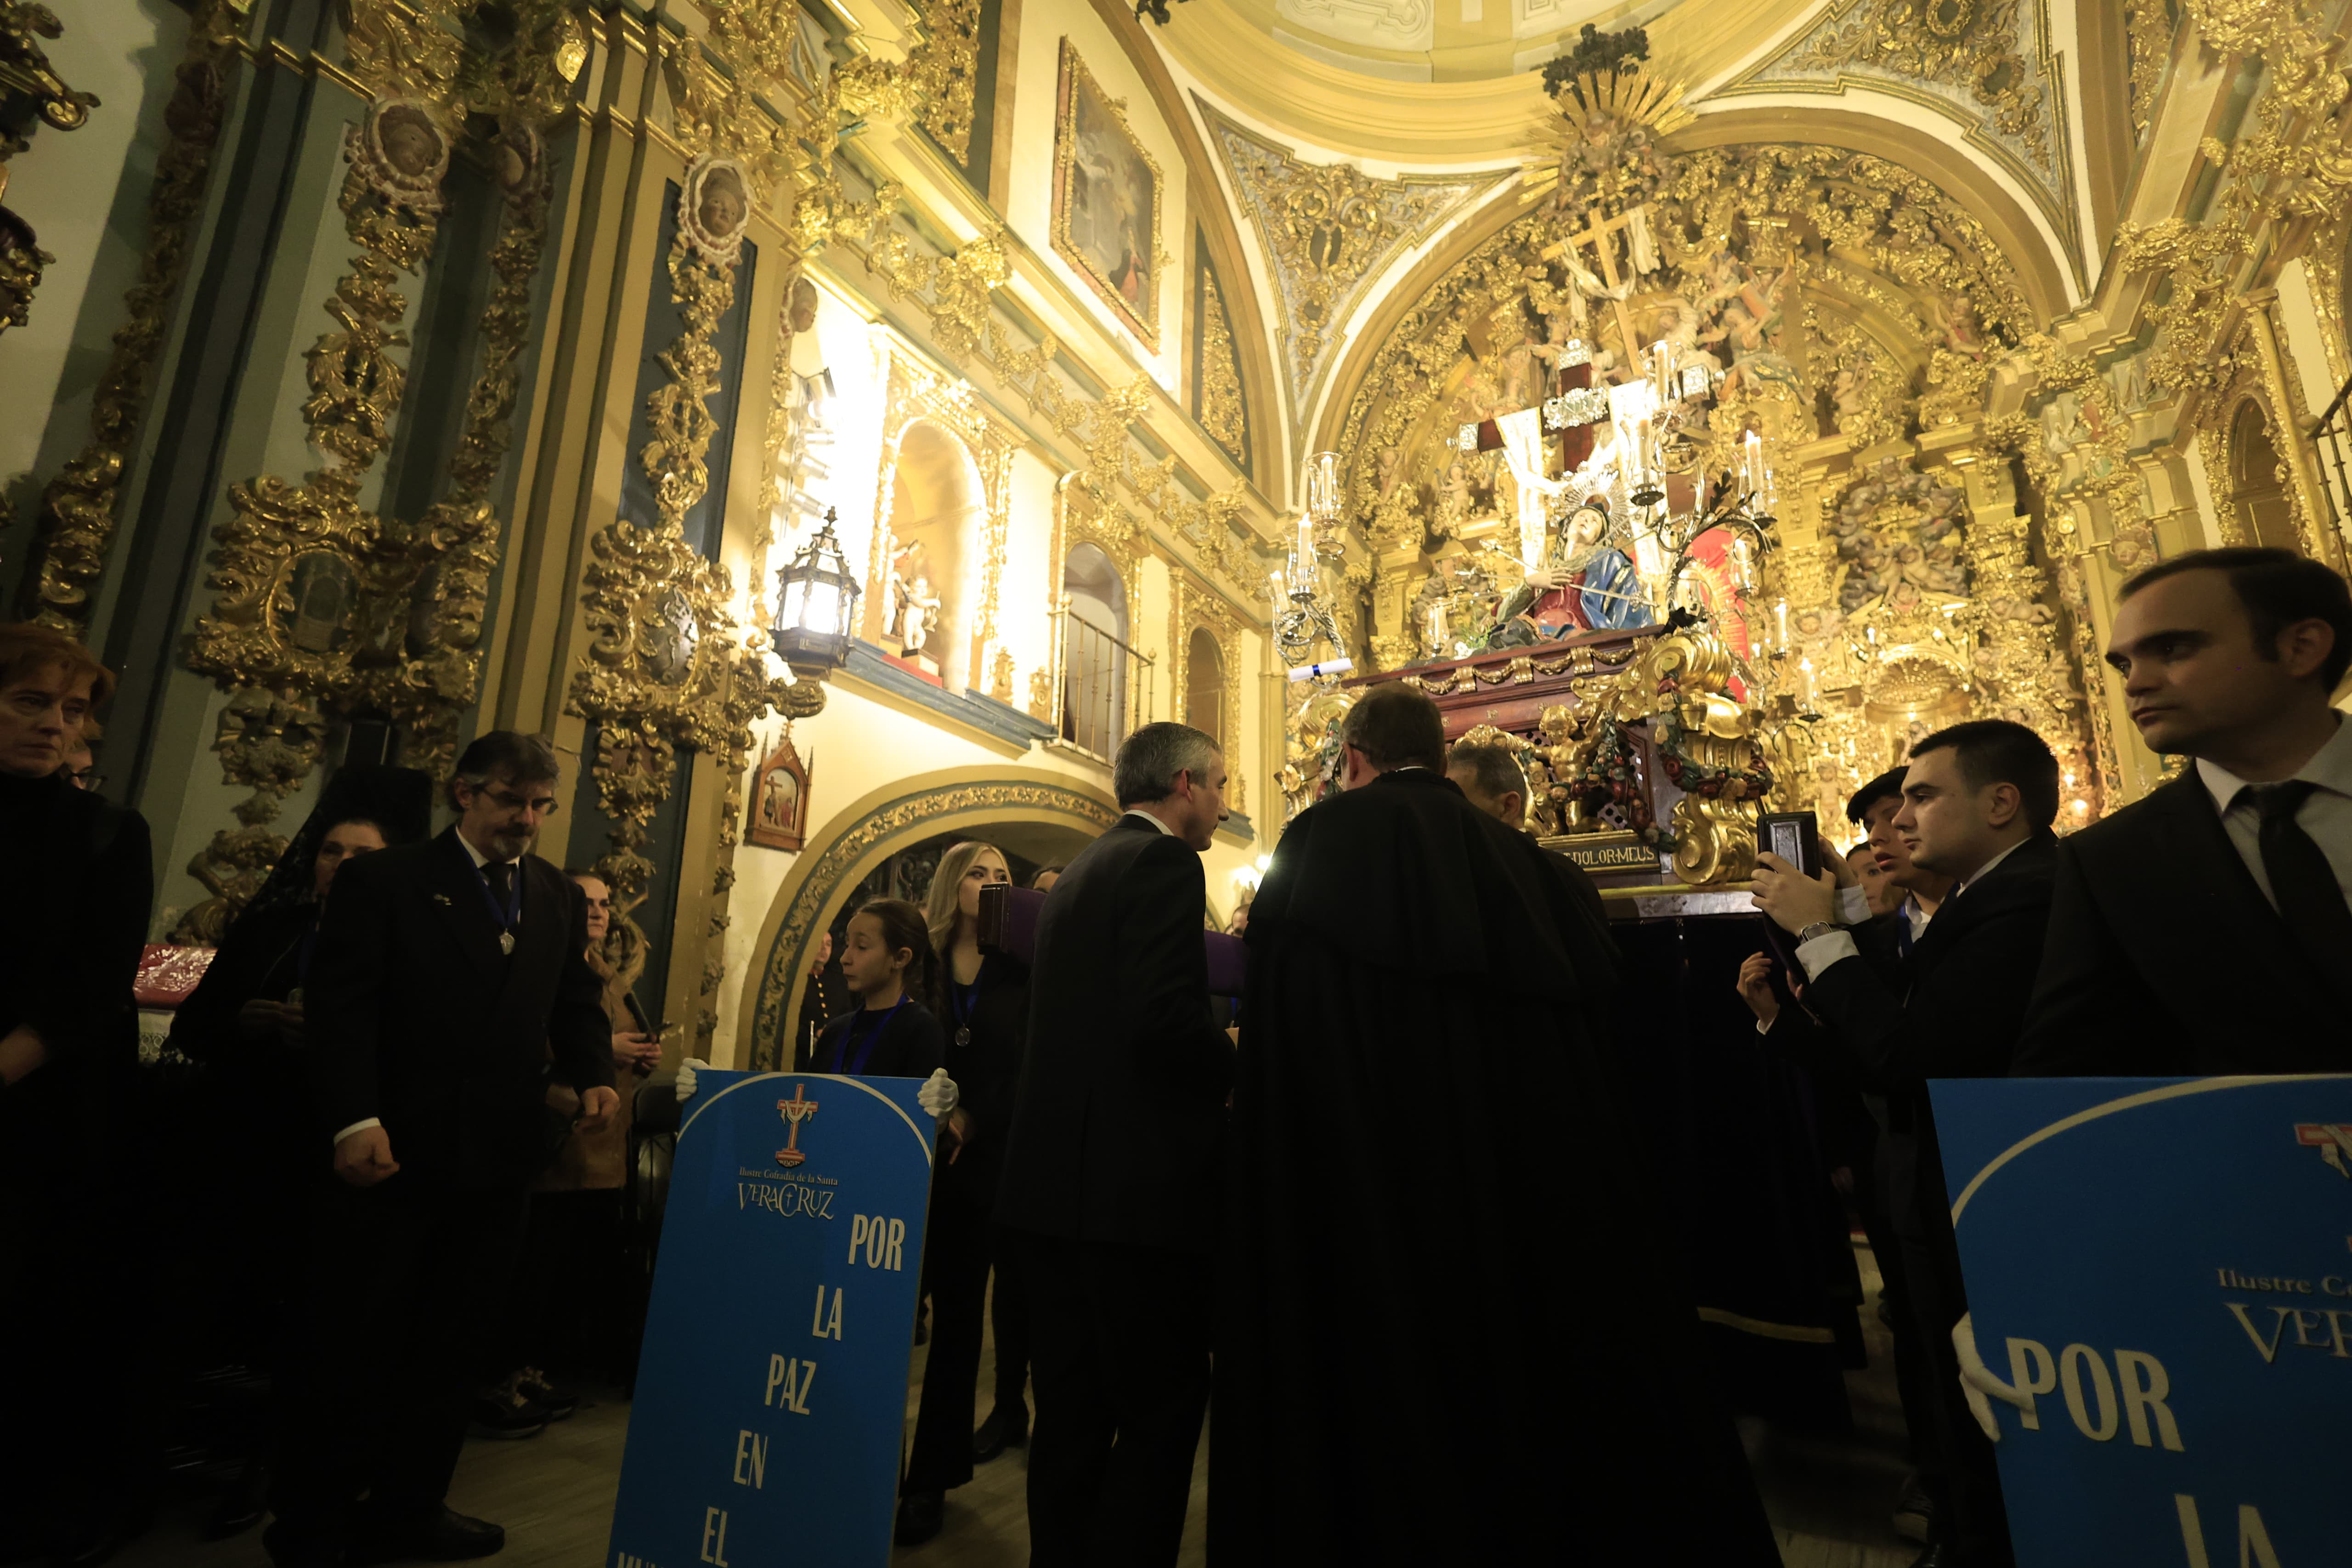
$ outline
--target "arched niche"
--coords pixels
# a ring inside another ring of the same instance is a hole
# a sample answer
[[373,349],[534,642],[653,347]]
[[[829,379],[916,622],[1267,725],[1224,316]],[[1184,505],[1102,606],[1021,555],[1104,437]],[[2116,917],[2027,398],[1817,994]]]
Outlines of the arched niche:
[[1204,625],[1192,629],[1185,652],[1187,663],[1183,722],[1213,737],[1221,749],[1226,748],[1229,716],[1226,712],[1223,658],[1214,635]]
[[1129,686],[1131,679],[1129,586],[1117,563],[1100,544],[1083,541],[1072,545],[1064,559],[1061,590],[1066,611],[1062,658],[1062,736],[1083,749],[1108,758],[1127,732]]
[[761,955],[756,984],[746,985],[735,1047],[735,1063],[761,1071],[775,1068],[796,1016],[817,942],[866,878],[900,849],[943,834],[970,831],[1010,846],[1034,860],[1062,859],[1116,822],[1118,812],[1108,791],[1079,779],[990,767],[971,767],[917,775],[875,790],[835,815],[813,833],[764,915],[755,950]]
[[934,419],[918,417],[904,425],[894,446],[882,521],[888,537],[874,598],[874,636],[913,661],[932,663],[948,690],[960,693],[973,685],[975,644],[982,632],[982,566],[986,557],[987,494],[978,465],[961,437]]
[[2282,465],[2265,411],[2257,398],[2246,397],[2233,410],[2229,427],[2230,504],[2244,534],[2255,544],[2302,552],[2302,542],[2289,495],[2281,478]]

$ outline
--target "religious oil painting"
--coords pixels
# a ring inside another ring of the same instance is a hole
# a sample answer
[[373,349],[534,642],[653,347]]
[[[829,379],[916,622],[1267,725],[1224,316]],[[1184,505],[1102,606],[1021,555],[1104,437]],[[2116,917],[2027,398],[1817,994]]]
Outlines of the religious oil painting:
[[786,850],[801,850],[805,841],[810,764],[799,755],[787,724],[774,750],[761,763],[751,795],[746,837],[753,844]]
[[1159,273],[1164,258],[1160,243],[1161,174],[1156,161],[1139,143],[1128,123],[1121,100],[1108,98],[1065,37],[1061,49],[1052,233],[1055,249],[1109,306],[1118,318],[1155,352],[1159,349]]

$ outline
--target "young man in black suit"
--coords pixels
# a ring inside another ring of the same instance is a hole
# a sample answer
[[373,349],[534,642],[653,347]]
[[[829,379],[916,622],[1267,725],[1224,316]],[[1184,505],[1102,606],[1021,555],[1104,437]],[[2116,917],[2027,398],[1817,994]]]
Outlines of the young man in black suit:
[[997,1221],[1018,1233],[1027,1270],[1036,1407],[1027,1481],[1033,1568],[1175,1562],[1209,1384],[1210,1258],[1214,1240],[1216,1154],[1233,1070],[1231,1044],[1212,1016],[1202,932],[1207,885],[1199,858],[1224,816],[1225,764],[1214,742],[1201,731],[1168,721],[1142,727],[1119,748],[1113,776],[1123,816],[1064,869],[1041,914],[1032,973],[1029,1045],[1000,1183]]
[[1965,1409],[1951,1331],[1967,1310],[1927,1089],[1927,1079],[2006,1076],[2023,1023],[2049,916],[2059,779],[2055,757],[2029,728],[2000,720],[1968,722],[1932,734],[1914,745],[1895,823],[1917,869],[1954,879],[1953,890],[1914,944],[1898,976],[1863,960],[1851,935],[1834,923],[1835,881],[1827,872],[1814,881],[1775,855],[1759,856],[1756,904],[1799,941],[1797,957],[1809,976],[1803,999],[1858,1068],[1864,1087],[1887,1098],[1890,1134],[1916,1138],[1916,1165],[1906,1190],[1887,1194],[1890,1218],[1900,1243],[1915,1321],[1935,1368],[1928,1415],[1949,1471],[1931,1479],[1937,1534],[1916,1568],[1978,1568],[2012,1561],[1991,1447]]
[[[1934,1417],[1934,1367],[1912,1316],[1902,1249],[1889,1202],[1906,1199],[1916,1176],[1916,1138],[1895,1130],[1888,1100],[1862,1080],[1853,1057],[1802,1008],[1782,1006],[1770,979],[1778,961],[1760,952],[1743,964],[1738,984],[1771,1050],[1818,1073],[1817,1092],[1832,1096],[1858,1091],[1874,1133],[1869,1159],[1855,1165],[1853,1194],[1881,1276],[1881,1301],[1892,1332],[1894,1371],[1910,1433],[1916,1472],[1906,1479],[1893,1513],[1897,1532],[1924,1545],[1935,1540],[1934,1496],[1947,1489],[1928,1480],[1948,1469]],[[1851,932],[1861,958],[1876,967],[1890,986],[1901,987],[1905,961],[1953,888],[1953,879],[1917,868],[1894,823],[1903,810],[1906,767],[1898,766],[1865,783],[1846,803],[1846,819],[1866,834],[1840,874],[1835,920]],[[1869,859],[1886,880],[1876,904],[1864,888],[1859,862]]]
[[504,1531],[445,1506],[478,1376],[477,1330],[493,1317],[509,1261],[521,1243],[530,1181],[543,1151],[545,1067],[581,1092],[583,1130],[601,1129],[617,1105],[602,983],[586,963],[586,914],[581,892],[555,866],[526,852],[555,802],[558,757],[544,738],[496,731],[478,738],[459,759],[449,792],[460,819],[434,840],[363,856],[339,871],[304,984],[323,1159],[331,1143],[333,1180],[320,1193],[310,1358],[289,1419],[267,1544],[279,1568],[484,1556],[501,1549]]
[[2334,570],[2283,549],[2235,548],[2189,552],[2147,570],[2124,584],[2108,651],[2144,741],[2156,752],[2194,759],[2176,780],[2068,839],[2059,850],[2050,932],[2016,1070],[2033,1075],[2162,1076],[2352,1070],[2352,1039],[2341,1026],[2352,947],[2352,734],[2329,700],[2352,660],[2352,595]]

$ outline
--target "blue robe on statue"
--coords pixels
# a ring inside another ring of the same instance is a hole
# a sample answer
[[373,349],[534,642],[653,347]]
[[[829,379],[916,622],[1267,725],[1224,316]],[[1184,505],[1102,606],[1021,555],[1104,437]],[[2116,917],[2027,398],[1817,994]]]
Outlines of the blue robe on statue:
[[1585,631],[1635,628],[1655,624],[1655,617],[1632,563],[1622,552],[1605,548],[1593,555],[1582,569],[1557,589],[1539,595],[1527,612],[1546,639],[1557,639]]

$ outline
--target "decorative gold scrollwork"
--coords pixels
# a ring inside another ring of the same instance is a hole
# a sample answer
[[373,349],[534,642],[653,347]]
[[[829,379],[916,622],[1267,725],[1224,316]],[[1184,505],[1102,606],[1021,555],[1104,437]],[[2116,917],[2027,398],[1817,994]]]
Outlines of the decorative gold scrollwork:
[[[457,719],[475,699],[488,579],[496,559],[498,519],[488,500],[510,437],[519,359],[530,331],[530,287],[543,254],[549,193],[540,130],[564,104],[562,47],[580,37],[577,0],[519,0],[507,47],[476,57],[462,53],[455,0],[354,0],[347,36],[349,69],[377,96],[343,142],[347,168],[338,201],[356,252],[325,307],[336,325],[307,352],[310,395],[301,408],[313,443],[328,458],[299,485],[268,474],[231,487],[232,514],[216,528],[212,609],[199,617],[187,663],[232,691],[217,738],[226,780],[255,791],[236,811],[248,829],[268,824],[320,756],[326,714],[381,713],[407,731],[409,760],[439,771],[452,760]],[[408,308],[401,279],[425,266],[437,228],[441,182],[469,110],[499,117],[488,154],[506,202],[491,259],[497,279],[482,325],[483,349],[444,499],[415,522],[372,514],[357,503],[362,479],[389,443],[404,378],[395,357]],[[228,874],[252,837],[222,831],[191,870],[215,890],[217,921],[233,911],[243,884]]]
[[[58,131],[72,131],[88,122],[89,110],[100,102],[95,95],[72,89],[55,71],[37,40],[59,38],[63,30],[58,16],[45,5],[26,0],[0,2],[0,99],[27,98],[40,120]],[[19,216],[0,205],[0,331],[28,321],[31,298],[47,264],[57,259],[37,245],[34,228]],[[24,136],[0,128],[0,197],[5,195],[8,159],[30,144]]]
[[34,618],[79,637],[89,632],[91,592],[103,571],[115,529],[120,488],[165,335],[167,313],[187,268],[189,252],[226,104],[239,14],[230,0],[205,0],[192,15],[189,42],[163,118],[170,137],[158,161],[148,201],[148,243],[138,279],[124,296],[124,318],[91,401],[91,438],[44,489],[25,592]]

